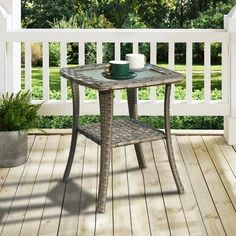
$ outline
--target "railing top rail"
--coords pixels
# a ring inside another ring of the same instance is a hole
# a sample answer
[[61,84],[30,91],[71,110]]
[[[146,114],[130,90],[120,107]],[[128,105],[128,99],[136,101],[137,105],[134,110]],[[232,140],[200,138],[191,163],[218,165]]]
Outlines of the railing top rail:
[[9,32],[39,32],[37,31],[44,32],[83,32],[87,33],[96,32],[103,33],[110,32],[112,33],[117,32],[121,33],[134,32],[141,32],[160,33],[164,33],[162,32],[171,33],[175,32],[182,33],[182,32],[189,33],[201,33],[224,32],[228,32],[224,29],[173,29],[175,28],[169,29],[165,28],[161,29],[152,29],[154,28],[148,29],[150,28],[142,29],[131,29],[111,28],[101,28],[97,29],[75,28],[67,28],[63,29],[51,28],[44,28],[46,29],[40,28],[38,29],[34,28],[30,28],[28,29],[23,29],[13,30],[9,30]]
[[126,42],[229,42],[229,34],[225,30],[221,29],[153,29],[22,29],[20,30],[16,30],[8,31],[6,35],[6,40],[9,42],[34,42],[38,41],[59,42]]

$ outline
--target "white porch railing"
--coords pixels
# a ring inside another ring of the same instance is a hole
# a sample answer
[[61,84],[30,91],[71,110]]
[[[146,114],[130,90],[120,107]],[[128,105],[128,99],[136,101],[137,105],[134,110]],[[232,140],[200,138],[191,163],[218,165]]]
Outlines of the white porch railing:
[[[97,44],[96,51],[97,63],[103,63],[103,58],[102,43],[114,43],[115,49],[115,59],[120,59],[121,51],[121,43],[131,42],[133,46],[133,52],[138,52],[139,47],[139,43],[146,43],[150,44],[150,63],[156,64],[157,53],[157,43],[168,43],[169,47],[168,56],[169,69],[174,69],[175,63],[175,43],[186,43],[186,99],[183,101],[175,100],[172,95],[171,115],[230,115],[229,102],[229,78],[228,74],[229,56],[229,34],[223,30],[156,30],[152,29],[148,30],[128,30],[114,29],[104,30],[100,29],[86,30],[58,30],[52,29],[44,30],[28,30],[10,31],[6,32],[6,40],[7,44],[18,42],[25,42],[25,73],[26,89],[32,89],[31,62],[31,43],[36,42],[42,42],[43,46],[43,96],[44,104],[41,113],[47,115],[64,115],[71,114],[71,103],[67,99],[67,87],[66,82],[62,77],[61,82],[61,100],[50,100],[49,95],[49,86],[50,82],[49,75],[49,42],[60,42],[61,56],[61,67],[66,66],[67,54],[67,43],[74,42],[78,43],[79,47],[79,65],[85,65],[85,43],[93,42]],[[192,43],[204,43],[204,100],[192,101]],[[222,100],[211,101],[211,43],[218,42],[222,44]],[[151,88],[149,100],[140,101],[139,112],[142,115],[150,115],[163,114],[163,109],[158,107],[163,105],[163,101],[156,100],[156,88]],[[85,99],[85,90],[81,88],[81,102],[86,104],[86,106],[81,105],[81,114],[98,114],[99,110],[98,101],[89,101]],[[127,109],[126,102],[122,101],[119,92],[116,95],[114,111],[116,115],[127,115]]]
[[[121,51],[121,43],[132,43],[133,47],[133,52],[139,52],[139,43],[148,43],[150,46],[150,63],[157,64],[157,43],[168,43],[168,65],[170,69],[174,69],[175,65],[175,47],[176,43],[182,43],[186,44],[186,95],[185,100],[175,100],[174,95],[174,88],[172,93],[171,108],[171,115],[219,115],[227,117],[225,124],[228,130],[235,130],[235,135],[230,135],[228,131],[224,132],[229,139],[236,143],[236,125],[232,124],[236,119],[236,100],[233,94],[232,81],[235,76],[235,69],[232,63],[236,63],[236,59],[232,49],[235,49],[236,39],[235,35],[236,29],[232,28],[235,18],[235,9],[233,9],[229,15],[225,17],[225,30],[207,30],[145,29],[36,29],[14,29],[7,27],[8,19],[2,8],[0,16],[0,92],[11,91],[15,91],[21,87],[15,88],[15,83],[19,84],[20,78],[18,71],[15,75],[13,66],[15,57],[19,55],[19,43],[25,43],[25,83],[26,89],[32,89],[31,44],[35,42],[42,42],[43,46],[43,99],[44,103],[41,110],[41,114],[48,115],[65,115],[72,114],[72,109],[71,101],[67,99],[67,84],[65,79],[61,78],[61,100],[50,100],[49,93],[50,89],[49,62],[49,42],[58,42],[60,45],[61,61],[61,67],[65,67],[67,59],[67,43],[75,42],[78,43],[79,56],[78,65],[85,65],[85,44],[91,42],[96,44],[96,59],[97,63],[103,63],[103,43],[113,43],[115,50],[115,59],[120,59]],[[204,100],[192,100],[193,82],[192,77],[193,55],[193,43],[204,43]],[[222,99],[218,100],[211,100],[211,43],[215,42],[221,43],[222,53],[222,79],[221,83],[222,91]],[[163,100],[156,100],[156,87],[150,89],[150,95],[149,100],[139,101],[139,115],[163,115]],[[81,114],[99,114],[99,110],[98,101],[85,100],[85,90],[81,87]],[[118,90],[115,98],[114,115],[127,115],[128,113],[126,101],[122,100]],[[15,49],[18,55],[13,53]]]

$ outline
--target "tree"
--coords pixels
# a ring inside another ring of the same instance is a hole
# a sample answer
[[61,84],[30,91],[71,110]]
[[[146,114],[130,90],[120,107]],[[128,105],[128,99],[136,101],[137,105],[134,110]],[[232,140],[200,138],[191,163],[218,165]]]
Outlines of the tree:
[[[236,2],[236,0],[157,0],[150,0],[146,1],[136,0],[57,0],[22,0],[22,23],[23,27],[33,28],[47,28],[53,23],[62,20],[68,21],[73,16],[80,17],[82,21],[85,20],[82,25],[85,27],[92,24],[87,23],[86,19],[91,18],[111,23],[109,27],[121,28],[127,20],[129,14],[138,16],[142,22],[149,28],[191,28],[192,26],[191,22],[198,18],[207,11],[211,9],[211,11],[206,14],[214,14],[215,10],[221,15],[226,10],[225,5],[232,7]],[[103,25],[96,22],[91,26],[97,27],[95,26]],[[209,19],[205,18],[211,25],[211,16]],[[216,26],[218,28],[223,24],[221,24]],[[218,8],[223,7],[223,11]]]
[[175,7],[175,0],[161,0],[159,1],[153,0],[149,1],[145,1],[140,3],[138,7],[138,13],[142,19],[149,28],[160,28],[169,27],[169,21],[170,13],[174,11]]
[[234,1],[227,3],[220,2],[216,5],[214,6],[213,4],[209,6],[209,8],[205,11],[199,14],[199,17],[191,21],[191,23],[188,21],[186,21],[186,25],[190,25],[195,28],[215,28],[213,29],[219,28],[223,28],[223,16],[228,13],[233,6],[234,5]]
[[60,4],[54,0],[22,0],[22,25],[23,27],[32,28],[46,28],[50,27],[50,22],[57,21],[63,18],[68,19],[78,11],[78,5],[76,4],[77,0],[60,0]]

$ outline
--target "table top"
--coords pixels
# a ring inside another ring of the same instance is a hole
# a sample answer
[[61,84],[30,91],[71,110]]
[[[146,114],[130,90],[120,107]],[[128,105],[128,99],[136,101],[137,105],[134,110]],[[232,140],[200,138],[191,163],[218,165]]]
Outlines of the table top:
[[84,86],[92,88],[101,91],[120,89],[145,87],[158,85],[165,84],[177,83],[183,81],[183,75],[177,72],[167,69],[150,64],[145,65],[145,68],[134,72],[138,75],[134,79],[118,80],[108,79],[103,76],[102,73],[106,64],[96,64],[90,65],[63,68],[60,70],[61,76],[78,84]]

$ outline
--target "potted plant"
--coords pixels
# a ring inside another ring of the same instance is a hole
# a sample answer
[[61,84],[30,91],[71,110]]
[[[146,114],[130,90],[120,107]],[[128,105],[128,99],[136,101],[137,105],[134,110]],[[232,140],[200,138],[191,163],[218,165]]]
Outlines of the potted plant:
[[34,105],[30,103],[31,96],[29,91],[25,93],[18,92],[20,93],[8,95],[8,93],[0,98],[0,167],[4,167],[8,168],[24,164],[27,158],[27,131],[36,127],[38,122],[38,116],[37,112],[41,105],[41,104]]

